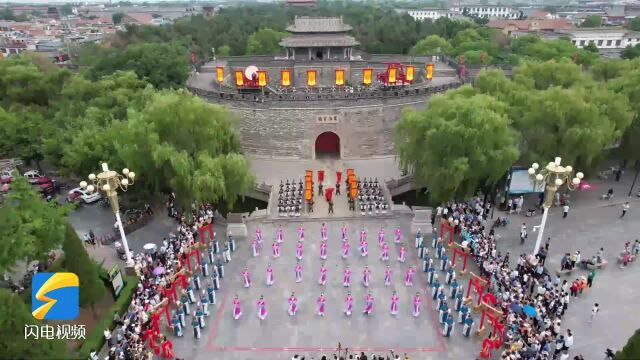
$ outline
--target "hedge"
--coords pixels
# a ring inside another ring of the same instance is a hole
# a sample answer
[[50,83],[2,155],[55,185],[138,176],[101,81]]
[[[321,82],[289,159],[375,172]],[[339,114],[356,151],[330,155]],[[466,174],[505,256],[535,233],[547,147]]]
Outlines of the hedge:
[[111,330],[115,329],[114,314],[115,313],[122,315],[127,311],[136,289],[137,289],[139,279],[135,276],[127,276],[123,275],[124,287],[117,301],[106,311],[102,315],[92,332],[88,334],[86,339],[78,351],[80,358],[87,359],[92,349],[99,351],[104,345],[106,341],[104,335],[104,331],[107,327]]

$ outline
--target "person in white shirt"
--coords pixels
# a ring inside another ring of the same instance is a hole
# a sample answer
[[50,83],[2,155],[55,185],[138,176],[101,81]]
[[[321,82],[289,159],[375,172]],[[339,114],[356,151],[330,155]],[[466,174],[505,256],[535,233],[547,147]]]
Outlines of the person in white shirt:
[[563,207],[563,218],[566,218],[568,214],[570,208],[567,203]]
[[563,350],[567,351],[572,347],[574,339],[572,333],[570,329],[567,330],[567,334],[565,337],[564,341],[564,345]]
[[568,350],[567,352],[566,350],[562,352],[559,358],[561,360],[567,360],[569,359],[569,355]]
[[592,323],[596,315],[599,311],[599,304],[597,303],[595,303],[591,310],[591,313],[589,323]]

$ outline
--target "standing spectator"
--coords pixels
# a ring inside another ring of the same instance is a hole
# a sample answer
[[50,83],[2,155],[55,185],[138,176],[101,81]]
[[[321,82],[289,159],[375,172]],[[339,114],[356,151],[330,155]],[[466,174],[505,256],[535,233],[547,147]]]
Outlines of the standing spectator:
[[565,203],[563,207],[563,218],[566,218],[570,209],[569,205],[567,204],[569,203]]
[[567,331],[564,341],[563,351],[564,350],[568,352],[572,346],[574,341],[572,333],[570,329],[567,329]]
[[591,313],[589,323],[592,323],[596,315],[599,311],[599,304],[597,303],[595,303],[591,310]]
[[527,237],[527,228],[526,223],[523,223],[521,227],[520,234],[520,238],[521,244],[524,244],[524,242]]
[[622,206],[622,212],[620,218],[623,218],[626,214],[630,207],[629,202],[625,202]]
[[589,274],[588,275],[587,280],[587,284],[589,288],[591,288],[593,283],[593,279],[594,279],[596,274],[595,270],[591,270]]

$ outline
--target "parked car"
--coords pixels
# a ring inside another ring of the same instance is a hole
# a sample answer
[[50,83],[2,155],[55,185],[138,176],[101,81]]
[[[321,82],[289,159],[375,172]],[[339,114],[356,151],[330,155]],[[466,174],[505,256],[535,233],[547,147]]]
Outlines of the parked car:
[[69,191],[67,196],[67,200],[71,202],[76,201],[80,199],[85,203],[90,204],[88,203],[93,203],[101,199],[101,193],[97,192],[90,193],[81,187],[77,187]]
[[44,177],[36,170],[31,170],[24,173],[23,176],[26,177],[29,182],[33,184],[36,183],[42,183],[41,177],[42,178]]

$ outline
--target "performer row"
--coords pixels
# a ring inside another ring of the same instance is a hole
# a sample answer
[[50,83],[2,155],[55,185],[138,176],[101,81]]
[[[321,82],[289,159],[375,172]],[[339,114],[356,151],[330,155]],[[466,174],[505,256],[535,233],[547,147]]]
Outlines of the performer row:
[[[267,307],[267,302],[262,294],[256,304],[257,310],[256,312],[259,319],[265,320],[268,314]],[[364,299],[362,314],[371,315],[374,310],[374,297],[370,291]],[[293,291],[287,300],[289,316],[295,316],[299,310],[298,300]],[[323,317],[325,316],[327,304],[327,299],[322,292],[316,301],[316,312],[318,316]],[[347,316],[351,316],[354,308],[354,298],[349,291],[344,301],[343,313]],[[400,299],[395,290],[391,297],[390,310],[390,314],[394,316],[399,314],[399,303]],[[421,311],[421,307],[422,299],[418,291],[413,298],[413,304],[412,315],[419,318]],[[242,316],[242,306],[238,295],[235,295],[233,302],[233,316],[236,321]]]
[[[414,285],[414,278],[416,270],[413,266],[408,268],[405,274],[405,285],[411,287]],[[272,286],[275,282],[274,272],[272,266],[269,262],[266,269],[266,286]],[[352,280],[352,270],[348,265],[343,272],[343,287],[350,287]],[[326,285],[328,277],[328,270],[324,263],[320,268],[318,282],[322,286]],[[371,282],[371,269],[367,266],[365,266],[362,273],[362,284],[367,288]],[[301,283],[303,278],[302,273],[303,269],[302,265],[299,261],[294,267],[295,283]],[[248,268],[245,268],[241,274],[243,281],[244,287],[248,288],[252,286],[252,280]],[[392,277],[392,271],[389,265],[387,265],[384,271],[384,283],[387,287],[391,285]]]
[[[276,230],[276,242],[282,243],[284,239],[284,230],[280,224]],[[321,231],[320,235],[322,241],[327,241],[328,237],[328,230],[327,226],[324,222],[321,226]],[[394,242],[400,243],[402,238],[402,233],[401,228],[397,227],[394,234]],[[342,241],[347,241],[348,237],[348,229],[344,223],[341,229],[341,237]],[[383,225],[378,232],[378,241],[381,245],[385,240],[385,231]],[[258,227],[256,230],[256,234],[255,239],[257,243],[262,243],[263,239],[262,229]],[[302,225],[298,230],[298,241],[304,241],[305,237],[305,229]],[[368,234],[364,227],[362,227],[359,233],[359,238],[361,242],[366,240]]]

